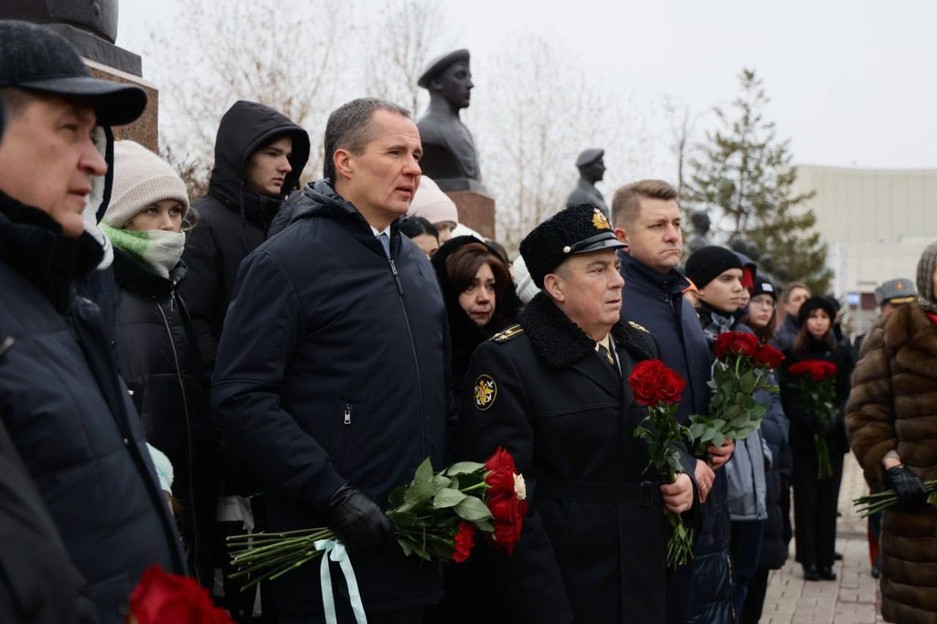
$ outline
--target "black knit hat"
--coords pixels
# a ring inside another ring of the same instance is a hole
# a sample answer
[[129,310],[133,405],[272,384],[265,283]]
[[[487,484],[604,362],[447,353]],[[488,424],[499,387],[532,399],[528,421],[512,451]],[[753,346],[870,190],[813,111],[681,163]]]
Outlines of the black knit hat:
[[710,282],[726,270],[743,268],[742,262],[736,253],[723,247],[711,245],[700,248],[693,252],[687,260],[685,267],[685,275],[695,283],[698,288],[703,289]]
[[762,277],[756,275],[753,286],[748,289],[751,296],[752,297],[764,294],[770,295],[776,303],[778,299],[778,292],[774,285],[769,281]]
[[799,310],[798,319],[802,326],[806,320],[814,310],[820,309],[824,310],[832,321],[836,319],[837,311],[834,305],[826,297],[811,297],[804,301]]
[[42,26],[26,22],[13,20],[0,20],[0,87],[14,87],[67,97],[75,97],[87,101],[94,110],[99,124],[109,126],[127,124],[137,119],[146,107],[147,97],[144,91],[139,87],[91,77],[89,70],[73,47],[65,38]]
[[589,204],[578,204],[559,212],[537,226],[521,242],[520,251],[531,277],[536,285],[542,289],[544,277],[572,255],[586,253],[600,250],[620,248],[626,246],[617,240],[606,217],[599,209]]

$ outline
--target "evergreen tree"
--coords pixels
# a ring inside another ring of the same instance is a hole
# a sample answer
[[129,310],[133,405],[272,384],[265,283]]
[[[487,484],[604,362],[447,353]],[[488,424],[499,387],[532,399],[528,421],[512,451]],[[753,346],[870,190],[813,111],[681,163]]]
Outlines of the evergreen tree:
[[771,255],[777,276],[783,279],[800,279],[808,283],[814,293],[826,293],[832,276],[826,265],[827,246],[814,229],[817,217],[803,204],[816,193],[793,194],[792,187],[796,179],[796,171],[792,166],[788,140],[778,140],[774,123],[764,119],[762,111],[769,100],[754,70],[743,69],[739,76],[741,91],[728,109],[715,108],[720,128],[706,133],[706,139],[690,162],[691,175],[684,189],[684,208],[708,209],[713,222],[731,240],[740,238],[750,240],[762,253]]

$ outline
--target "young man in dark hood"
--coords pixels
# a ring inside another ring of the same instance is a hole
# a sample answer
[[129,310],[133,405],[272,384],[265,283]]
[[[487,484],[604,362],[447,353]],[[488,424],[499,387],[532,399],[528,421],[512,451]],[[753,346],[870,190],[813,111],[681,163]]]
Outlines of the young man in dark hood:
[[199,340],[199,347],[207,381],[214,367],[215,354],[238,269],[242,260],[266,239],[268,229],[284,198],[299,186],[300,175],[309,157],[310,146],[307,132],[280,113],[262,104],[242,100],[235,103],[221,119],[215,145],[215,162],[207,194],[191,204],[196,215],[195,226],[189,234],[183,258],[189,269],[188,278],[179,290],[187,305]]

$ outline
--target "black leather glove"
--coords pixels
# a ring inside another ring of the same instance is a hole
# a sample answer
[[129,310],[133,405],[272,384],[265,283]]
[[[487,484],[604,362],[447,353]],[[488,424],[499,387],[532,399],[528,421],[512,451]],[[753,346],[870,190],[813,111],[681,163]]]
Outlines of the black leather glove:
[[358,489],[346,484],[339,489],[330,499],[326,512],[328,525],[337,533],[349,551],[358,550],[375,546],[389,541],[393,534],[393,526],[389,518],[370,497]]
[[885,479],[886,485],[895,490],[898,498],[899,505],[907,509],[912,509],[924,506],[928,497],[923,481],[906,466],[896,466],[885,470]]

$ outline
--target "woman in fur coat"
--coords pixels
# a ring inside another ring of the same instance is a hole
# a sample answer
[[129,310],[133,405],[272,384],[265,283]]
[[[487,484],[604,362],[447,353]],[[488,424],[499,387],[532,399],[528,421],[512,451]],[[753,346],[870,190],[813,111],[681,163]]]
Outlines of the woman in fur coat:
[[937,509],[926,504],[926,494],[922,480],[937,480],[937,294],[937,244],[937,240],[926,248],[917,266],[918,303],[904,305],[870,331],[864,342],[847,408],[847,433],[851,447],[873,489],[891,488],[897,491],[898,505],[884,512],[880,545],[882,561],[881,570],[882,613],[887,622],[914,623],[937,623]]

